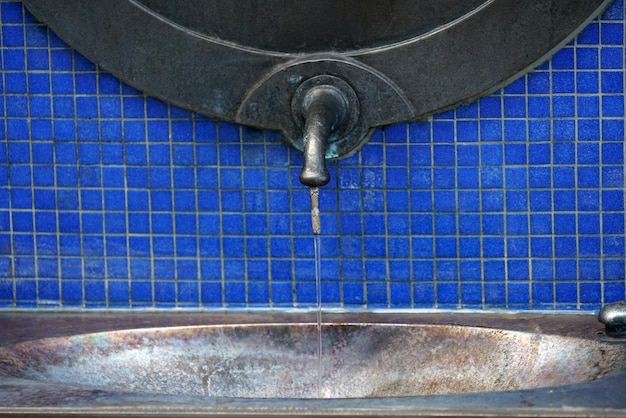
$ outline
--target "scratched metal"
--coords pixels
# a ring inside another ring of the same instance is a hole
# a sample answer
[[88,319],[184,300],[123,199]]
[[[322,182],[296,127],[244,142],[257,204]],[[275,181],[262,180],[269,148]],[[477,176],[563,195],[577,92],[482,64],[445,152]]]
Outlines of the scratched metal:
[[340,324],[323,326],[322,386],[318,392],[317,333],[315,324],[254,324],[156,328],[95,333],[22,342],[0,347],[0,381],[2,376],[59,385],[120,392],[250,398],[316,398],[320,392],[323,398],[389,397],[518,390],[577,383],[593,380],[626,370],[626,345],[596,340],[486,328],[445,325]]

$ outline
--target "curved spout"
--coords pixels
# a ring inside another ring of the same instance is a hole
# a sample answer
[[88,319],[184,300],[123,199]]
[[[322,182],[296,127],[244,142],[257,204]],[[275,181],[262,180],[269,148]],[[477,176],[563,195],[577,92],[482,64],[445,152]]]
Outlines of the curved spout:
[[305,120],[304,135],[304,165],[299,177],[301,184],[311,187],[317,187],[325,185],[329,182],[330,176],[326,166],[326,150],[333,135],[342,130],[348,115],[349,108],[348,100],[341,90],[329,85],[321,85],[312,88],[307,92],[302,102],[301,110]]

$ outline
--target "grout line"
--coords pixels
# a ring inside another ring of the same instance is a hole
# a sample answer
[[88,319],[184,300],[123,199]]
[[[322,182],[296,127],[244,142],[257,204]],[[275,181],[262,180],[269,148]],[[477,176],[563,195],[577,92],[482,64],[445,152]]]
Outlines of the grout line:
[[[101,225],[102,229],[102,251],[103,257],[104,279],[105,282],[110,279],[109,269],[110,271],[110,265],[108,253],[108,235],[106,232],[107,225],[106,220],[106,193],[104,177],[104,156],[102,140],[100,134],[96,139],[98,144],[99,158],[98,157],[99,164],[101,195],[101,211],[102,221]],[[95,76],[95,94],[96,104],[98,104],[98,99],[100,91],[99,79],[100,75],[100,68],[96,65]],[[131,303],[130,292],[131,288],[130,274],[128,274],[129,298]],[[98,120],[100,120],[101,112],[99,104],[97,108],[97,114]],[[105,305],[108,305],[108,297],[105,293]],[[128,305],[132,307],[132,303]]]
[[457,308],[460,309],[463,307],[462,278],[461,236],[460,231],[460,209],[459,204],[460,200],[459,195],[459,144],[465,144],[459,141],[458,128],[458,119],[455,109],[453,120],[454,143],[452,149],[454,153],[454,164],[452,168],[454,177],[455,214],[454,212],[455,224],[455,254],[456,264],[457,302]]
[[[388,209],[387,202],[386,200],[383,209],[384,229],[384,235],[385,267],[385,293],[386,307],[389,308],[391,304],[389,273],[389,264],[390,260],[389,253],[389,229],[388,220],[390,215]],[[387,159],[388,158],[387,147],[382,147],[383,155],[382,154],[383,161],[383,168],[382,172],[384,188],[386,196],[389,192],[387,170],[389,165]],[[361,240],[364,249],[366,249],[366,243],[365,234],[363,230],[362,231],[363,236]],[[387,131],[382,129],[383,142],[386,143],[387,135]],[[363,258],[365,259],[366,255],[366,250],[363,250]],[[367,279],[367,268],[366,269],[366,281]],[[367,267],[366,259],[365,261],[365,266]]]
[[526,155],[525,182],[524,190],[527,198],[526,207],[526,219],[527,227],[526,231],[527,263],[526,267],[528,272],[528,298],[529,296],[528,308],[533,309],[535,305],[535,295],[533,290],[534,280],[533,270],[532,237],[532,222],[531,217],[532,209],[531,205],[532,193],[530,178],[531,156],[531,143],[529,122],[528,79],[528,75],[524,75],[524,110],[525,132],[525,151]]
[[411,308],[415,308],[415,294],[414,290],[416,281],[414,275],[413,254],[414,256],[413,233],[413,217],[411,216],[413,212],[412,207],[412,199],[411,192],[412,188],[411,183],[412,164],[411,159],[411,153],[412,145],[410,132],[411,130],[411,124],[406,122],[406,141],[407,181],[407,198],[408,202],[407,211],[408,237],[407,235],[408,249],[408,254],[406,262],[408,263],[409,278],[408,282],[409,288],[409,305]]
[[483,190],[482,186],[483,182],[482,170],[483,156],[482,127],[480,123],[480,100],[477,103],[477,133],[478,137],[477,141],[478,149],[478,158],[477,177],[478,183],[477,187],[478,203],[478,213],[479,231],[478,235],[480,263],[480,269],[481,301],[481,305],[482,309],[486,309],[488,305],[487,304],[486,284],[485,275],[484,238],[482,226],[484,221],[483,198]]
[[195,272],[196,276],[196,288],[197,296],[195,305],[202,308],[202,281],[201,264],[202,258],[200,224],[202,210],[200,210],[200,189],[198,179],[198,171],[199,165],[197,155],[198,151],[197,128],[198,118],[196,113],[193,113],[191,118],[192,136],[192,141],[190,145],[190,148],[192,152],[193,166],[194,203],[195,205],[195,237],[196,255],[195,260],[196,268]]
[[[12,179],[10,167],[9,130],[8,123],[4,123],[4,136],[6,145],[5,153],[7,181],[7,195],[8,201],[7,207],[9,214],[8,218],[9,236],[8,250],[9,262],[7,276],[11,280],[12,302],[12,306],[17,308],[17,285],[15,275],[16,268],[14,243],[15,239],[14,224],[12,215],[13,211],[13,200],[11,196],[12,192]],[[3,115],[8,115],[8,107],[6,101],[6,95],[4,95],[2,101]],[[6,78],[5,71],[1,71],[2,81],[2,86],[6,86]],[[4,54],[0,54],[0,61],[3,69],[5,66]],[[0,23],[3,19],[3,14],[0,8]],[[3,253],[5,252],[3,248]]]
[[549,171],[550,173],[549,182],[551,218],[551,241],[552,245],[551,252],[551,272],[552,290],[553,294],[552,297],[554,310],[556,307],[558,302],[557,281],[556,276],[557,272],[556,265],[556,232],[555,223],[556,217],[554,201],[555,201],[555,191],[553,175],[555,163],[554,162],[554,151],[553,140],[554,136],[553,111],[553,104],[554,100],[553,89],[553,81],[554,71],[552,59],[549,63],[548,73],[549,75],[549,87],[548,91],[549,103],[549,136],[550,154]]
[[239,173],[241,185],[240,196],[242,204],[242,232],[243,258],[243,266],[244,270],[242,279],[244,283],[244,305],[249,308],[249,301],[250,297],[249,292],[250,288],[249,277],[249,268],[250,258],[248,252],[247,217],[245,216],[246,212],[246,196],[244,184],[245,184],[244,156],[243,141],[243,126],[239,124],[238,129],[239,163]]
[[[40,295],[40,284],[37,270],[38,252],[36,213],[35,187],[33,163],[32,125],[30,122],[32,119],[30,103],[26,105],[26,117],[29,122],[29,128],[28,153],[29,175],[31,207],[28,209],[31,213],[33,244],[33,278],[35,282],[35,298],[34,302],[35,306],[39,307]],[[24,41],[24,54],[25,72],[28,72],[30,63],[26,52],[27,44],[26,31],[28,25],[24,24],[22,34]],[[26,91],[27,96],[31,89],[29,78],[25,79]],[[25,278],[16,277],[15,281],[19,280]],[[24,8],[21,13],[24,15]]]
[[508,208],[507,195],[506,178],[507,180],[506,172],[508,166],[506,160],[507,143],[505,134],[505,115],[504,88],[500,88],[498,95],[501,109],[499,119],[501,125],[500,127],[502,160],[501,175],[501,186],[499,189],[503,202],[502,216],[503,226],[502,236],[503,244],[503,257],[504,281],[505,309],[509,309],[510,301],[509,295],[510,297],[509,287],[511,283],[509,276],[509,249],[508,242],[509,238],[508,229],[508,215],[509,213]]
[[[574,253],[576,257],[575,268],[575,272],[576,276],[575,280],[576,286],[576,308],[580,309],[581,305],[580,304],[581,297],[580,292],[580,258],[579,235],[580,226],[578,220],[578,200],[577,196],[578,186],[578,180],[576,175],[574,178],[574,208],[575,238],[575,248]],[[578,68],[577,52],[579,47],[578,38],[574,39],[573,53],[574,57],[573,68],[574,80],[573,93],[575,98],[578,89],[577,76],[580,72]],[[577,141],[578,125],[577,100],[574,100],[574,124],[575,134],[574,141]],[[574,147],[574,159],[573,166],[576,173],[578,157],[577,147]]]
[[271,227],[270,212],[270,192],[269,175],[268,170],[270,166],[268,163],[268,145],[267,132],[265,129],[263,132],[263,168],[262,166],[263,174],[264,190],[263,190],[265,202],[265,226],[266,236],[265,240],[266,244],[267,260],[267,306],[270,310],[275,308],[273,290],[273,283],[272,248],[271,235],[270,231]]
[[431,198],[431,210],[430,208],[432,234],[431,241],[433,256],[432,262],[433,266],[432,270],[433,274],[433,308],[436,309],[440,305],[439,301],[438,282],[438,268],[436,242],[436,213],[435,206],[436,195],[435,180],[436,168],[435,161],[434,130],[434,121],[432,116],[428,117],[429,129],[430,164],[431,184],[430,188]]
[[220,301],[223,308],[227,308],[225,293],[226,295],[225,268],[224,232],[223,219],[224,215],[223,204],[223,192],[221,174],[222,169],[221,160],[221,149],[220,144],[221,130],[221,126],[219,123],[215,123],[216,147],[216,166],[217,180],[218,206],[218,211],[220,222],[219,228],[220,236],[219,234],[220,258],[220,274],[221,296]]

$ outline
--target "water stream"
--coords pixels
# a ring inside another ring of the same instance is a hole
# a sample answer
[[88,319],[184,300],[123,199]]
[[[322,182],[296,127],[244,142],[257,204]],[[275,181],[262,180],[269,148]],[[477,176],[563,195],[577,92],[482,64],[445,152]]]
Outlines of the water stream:
[[319,205],[319,187],[310,187],[312,229],[314,240],[315,269],[316,291],[316,305],[317,333],[317,386],[318,398],[322,398],[322,379],[323,375],[322,352],[322,313],[321,309],[322,301],[321,278],[321,241],[320,237],[321,231],[321,225]]
[[321,280],[321,252],[320,247],[321,243],[319,234],[314,234],[315,260],[316,291],[317,310],[316,308],[317,318],[317,369],[318,377],[317,381],[318,393],[318,398],[322,398],[322,380],[324,369],[323,371],[322,356],[322,314],[321,307],[322,303]]

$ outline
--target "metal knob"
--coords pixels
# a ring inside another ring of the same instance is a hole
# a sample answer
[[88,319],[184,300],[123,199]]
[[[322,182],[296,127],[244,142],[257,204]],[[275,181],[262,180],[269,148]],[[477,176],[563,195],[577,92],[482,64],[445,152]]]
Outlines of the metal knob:
[[626,338],[626,301],[617,301],[619,302],[610,303],[602,307],[598,316],[598,320],[605,325],[605,329],[606,335],[611,337]]

